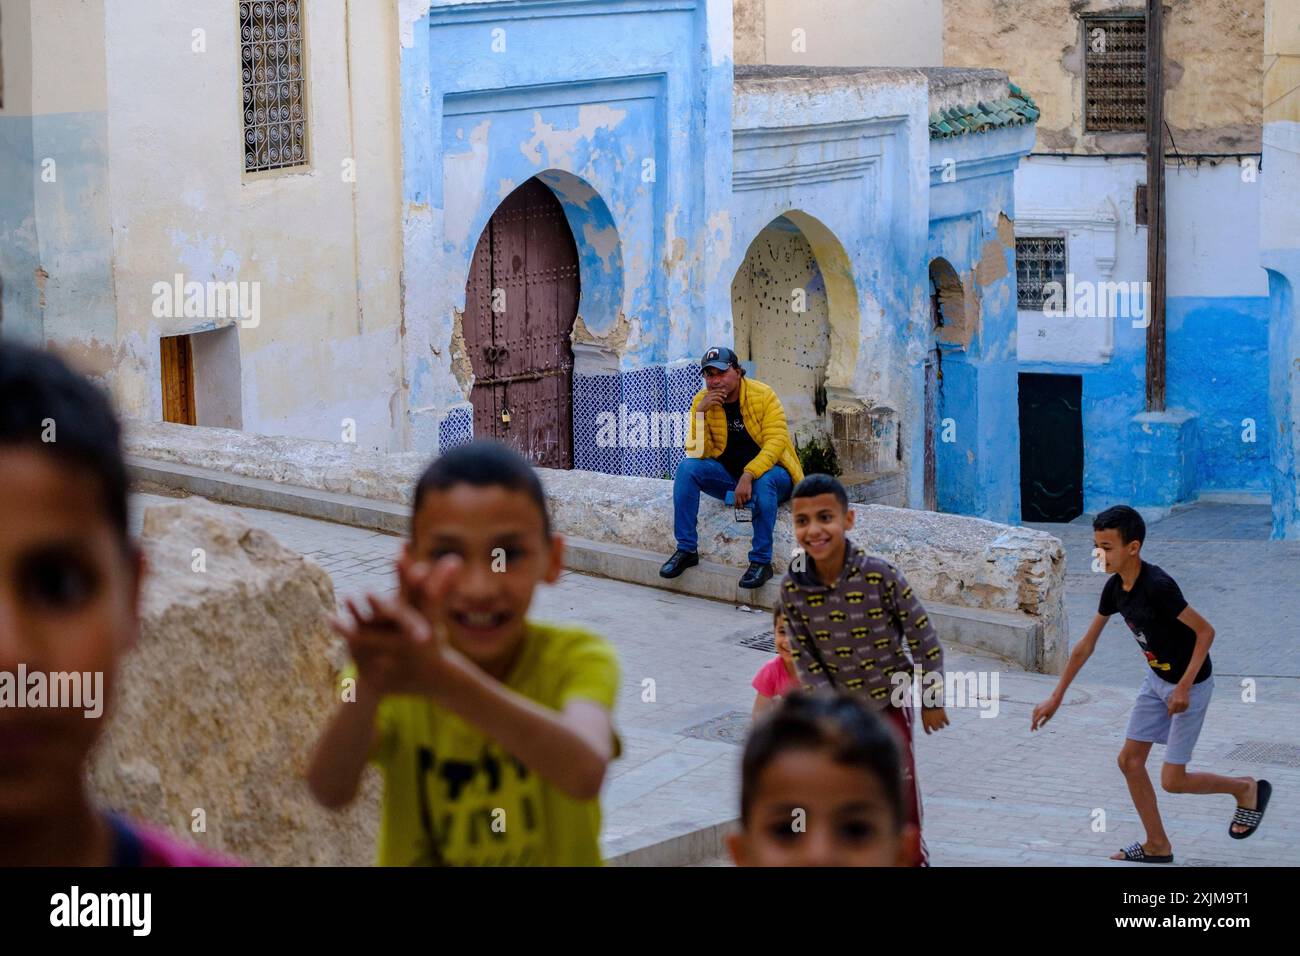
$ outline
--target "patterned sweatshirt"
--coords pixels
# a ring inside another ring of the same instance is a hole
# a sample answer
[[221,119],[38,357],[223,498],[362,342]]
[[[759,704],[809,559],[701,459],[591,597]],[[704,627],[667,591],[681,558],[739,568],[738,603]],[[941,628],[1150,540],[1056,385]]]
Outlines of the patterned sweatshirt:
[[800,683],[809,690],[828,686],[860,697],[879,709],[890,706],[894,687],[891,676],[900,670],[913,677],[914,663],[922,669],[923,688],[930,685],[932,672],[942,679],[943,652],[938,637],[924,609],[901,573],[892,565],[846,540],[846,562],[834,587],[825,585],[812,568],[788,572],[783,581],[781,595]]

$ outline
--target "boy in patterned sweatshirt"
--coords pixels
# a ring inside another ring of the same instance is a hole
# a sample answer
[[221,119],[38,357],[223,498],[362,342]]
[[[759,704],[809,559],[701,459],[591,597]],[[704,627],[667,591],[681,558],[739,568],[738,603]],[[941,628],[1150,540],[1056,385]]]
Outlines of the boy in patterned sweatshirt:
[[[912,749],[913,709],[909,704],[909,685],[901,675],[920,669],[922,688],[943,687],[941,644],[925,610],[901,573],[886,560],[870,556],[846,536],[855,519],[842,484],[831,476],[816,474],[806,477],[793,491],[792,504],[796,542],[802,550],[783,579],[781,595],[800,683],[810,689],[827,688],[859,698],[874,708],[896,729],[904,759],[904,799],[910,821],[920,833],[922,811]],[[923,706],[921,720],[927,735],[949,724],[941,698],[938,706]],[[919,865],[928,865],[928,855],[922,838]]]

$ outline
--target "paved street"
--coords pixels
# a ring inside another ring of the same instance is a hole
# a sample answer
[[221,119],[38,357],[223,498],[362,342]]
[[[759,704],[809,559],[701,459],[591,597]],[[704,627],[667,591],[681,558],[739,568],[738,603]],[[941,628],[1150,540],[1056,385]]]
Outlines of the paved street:
[[[1199,504],[1150,525],[1142,556],[1175,577],[1187,601],[1217,629],[1211,655],[1216,675],[1231,677],[1281,678],[1300,685],[1300,541],[1269,541],[1269,508],[1257,505]],[[1092,516],[1085,516],[1069,524],[1028,524],[1062,539],[1067,553],[1067,604],[1072,642],[1083,634],[1095,613],[1106,574],[1092,572]],[[1136,646],[1120,618],[1112,618],[1083,674],[1090,679],[1121,683],[1142,674]]]
[[[998,714],[988,719],[973,707],[952,711],[953,726],[916,744],[926,811],[926,836],[936,865],[1108,865],[1107,853],[1142,836],[1114,760],[1144,664],[1122,624],[1113,623],[1049,729],[1029,734],[1031,708],[1048,694],[1056,678],[1014,671],[987,658],[950,652],[948,669],[998,671]],[[615,763],[603,795],[606,852],[611,855],[720,823],[736,816],[739,748],[753,696],[749,681],[768,654],[738,642],[769,630],[769,616],[720,603],[569,572],[536,597],[536,618],[580,622],[612,640],[619,652],[624,676],[616,717],[626,753]],[[1151,526],[1147,556],[1177,577],[1188,598],[1219,630],[1213,655],[1219,680],[1193,768],[1267,777],[1276,789],[1263,830],[1248,841],[1229,840],[1230,798],[1160,794],[1178,862],[1194,865],[1300,865],[1300,753],[1294,728],[1300,715],[1300,593],[1300,544],[1265,541],[1258,507],[1203,505]],[[391,588],[390,569],[400,538],[273,512],[239,508],[243,515],[328,569],[340,597]],[[1071,633],[1080,635],[1095,608],[1102,578],[1090,572],[1090,524],[1041,526],[1062,538],[1068,550]],[[1241,702],[1238,674],[1258,678],[1257,701]],[[165,500],[138,494],[137,505]]]

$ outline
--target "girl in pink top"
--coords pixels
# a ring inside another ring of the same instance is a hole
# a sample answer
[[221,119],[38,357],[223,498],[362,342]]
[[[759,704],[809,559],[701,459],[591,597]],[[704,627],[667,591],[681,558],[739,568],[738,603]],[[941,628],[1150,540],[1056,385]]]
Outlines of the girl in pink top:
[[777,655],[760,669],[751,684],[757,692],[752,712],[755,719],[775,702],[799,686],[784,617],[779,604],[774,610],[774,632]]

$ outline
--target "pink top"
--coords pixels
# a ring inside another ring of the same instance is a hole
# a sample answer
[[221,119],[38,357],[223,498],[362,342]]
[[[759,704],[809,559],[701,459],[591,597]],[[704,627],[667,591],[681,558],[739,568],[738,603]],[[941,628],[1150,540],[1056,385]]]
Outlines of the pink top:
[[759,670],[752,682],[754,689],[762,696],[772,698],[785,695],[799,687],[798,681],[790,675],[783,660],[778,656],[773,658]]
[[144,826],[134,821],[128,822],[119,817],[115,819],[118,842],[115,865],[122,866],[166,867],[226,867],[243,865],[240,861],[204,850],[182,842],[158,830]]

